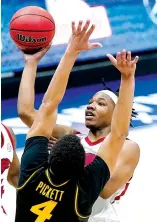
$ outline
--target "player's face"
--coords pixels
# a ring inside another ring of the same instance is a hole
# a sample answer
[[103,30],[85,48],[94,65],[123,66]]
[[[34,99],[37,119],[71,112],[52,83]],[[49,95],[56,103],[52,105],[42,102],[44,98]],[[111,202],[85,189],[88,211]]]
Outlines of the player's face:
[[98,130],[105,128],[105,127],[110,125],[111,123],[112,116],[115,105],[111,98],[107,95],[101,92],[99,92],[95,94],[91,100],[90,100],[85,112],[85,124],[87,128],[92,129],[100,129]]

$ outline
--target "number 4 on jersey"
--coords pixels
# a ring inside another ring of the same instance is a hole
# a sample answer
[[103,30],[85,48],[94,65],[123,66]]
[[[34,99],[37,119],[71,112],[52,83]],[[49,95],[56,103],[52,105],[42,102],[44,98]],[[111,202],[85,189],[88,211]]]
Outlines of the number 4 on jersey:
[[[31,207],[30,211],[39,216],[37,218],[35,221],[36,222],[43,222],[47,219],[48,221],[52,216],[52,214],[51,213],[56,206],[57,204],[57,202],[51,200],[40,204],[35,205]],[[42,210],[40,209],[43,208]]]

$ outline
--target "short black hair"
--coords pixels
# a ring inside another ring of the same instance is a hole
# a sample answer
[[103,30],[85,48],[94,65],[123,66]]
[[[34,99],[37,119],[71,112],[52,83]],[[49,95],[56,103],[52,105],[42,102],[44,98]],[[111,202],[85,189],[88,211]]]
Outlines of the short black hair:
[[[102,90],[108,90],[112,92],[116,95],[117,95],[118,98],[119,95],[119,88],[114,92],[111,88],[107,87],[105,82],[104,79],[105,78],[102,78],[102,82],[104,86],[104,89]],[[135,110],[136,109],[132,108],[132,112],[131,117],[130,126],[133,127],[132,120],[133,116],[135,119],[138,114]]]
[[79,138],[75,135],[67,135],[58,140],[52,149],[49,158],[49,167],[54,175],[59,178],[62,179],[68,179],[72,177],[76,177],[76,178],[82,175],[84,169],[85,159],[85,151],[81,143]]

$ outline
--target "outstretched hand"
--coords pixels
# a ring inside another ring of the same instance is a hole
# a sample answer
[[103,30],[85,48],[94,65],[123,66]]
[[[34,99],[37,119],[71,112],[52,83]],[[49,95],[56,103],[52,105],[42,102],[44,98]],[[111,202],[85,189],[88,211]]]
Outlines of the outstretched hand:
[[90,44],[89,39],[95,28],[95,25],[92,24],[90,27],[90,22],[88,19],[83,27],[83,21],[79,21],[79,23],[77,27],[76,28],[75,22],[72,22],[72,34],[69,41],[68,45],[67,50],[71,52],[78,53],[82,51],[89,50],[90,50],[97,47],[101,47],[103,46],[99,43],[91,43]]
[[121,73],[123,77],[128,77],[135,74],[136,69],[136,65],[139,59],[139,57],[137,56],[133,59],[135,60],[131,60],[131,53],[129,50],[126,54],[126,50],[124,49],[123,48],[122,52],[117,52],[116,58],[114,58],[111,54],[107,54],[107,55],[111,62]]
[[39,62],[40,60],[47,52],[51,47],[51,42],[49,45],[40,51],[36,53],[31,55],[29,54],[24,54],[24,57],[25,61],[34,61]]

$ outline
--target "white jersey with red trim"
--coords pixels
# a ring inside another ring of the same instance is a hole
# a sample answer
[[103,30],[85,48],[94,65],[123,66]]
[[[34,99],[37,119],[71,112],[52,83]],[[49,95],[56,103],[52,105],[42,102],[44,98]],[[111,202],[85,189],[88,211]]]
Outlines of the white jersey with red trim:
[[6,188],[8,181],[7,183],[7,178],[10,165],[13,159],[13,148],[14,148],[12,135],[11,134],[7,127],[2,124],[1,125],[1,155],[0,153],[1,159],[1,177],[0,175],[1,183],[1,215],[6,215],[7,217],[7,203],[5,199],[5,195],[7,191]]
[[[120,220],[118,216],[117,211],[116,209],[120,199],[125,193],[127,189],[130,182],[129,180],[129,182],[125,184],[113,194],[110,198],[106,199],[106,200],[100,197],[97,200],[93,206],[92,211],[92,213],[89,219],[89,222],[119,222]],[[86,160],[85,164],[87,165],[91,163],[94,159],[97,154],[99,148],[105,138],[102,138],[98,140],[95,142],[91,142],[89,138],[87,136],[77,133],[76,135],[81,138],[81,143],[83,146],[85,150],[86,154]]]

